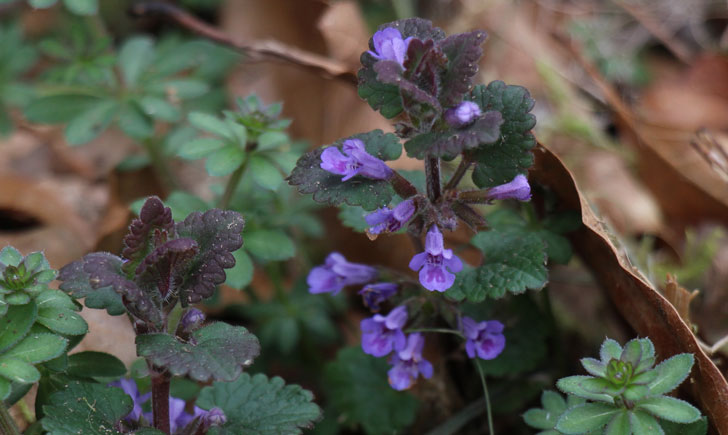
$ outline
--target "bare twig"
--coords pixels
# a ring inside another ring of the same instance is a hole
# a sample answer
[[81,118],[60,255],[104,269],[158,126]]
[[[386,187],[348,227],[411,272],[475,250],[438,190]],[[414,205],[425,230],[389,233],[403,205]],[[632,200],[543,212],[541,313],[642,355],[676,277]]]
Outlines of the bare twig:
[[307,69],[327,78],[336,79],[355,85],[357,81],[356,75],[344,63],[273,40],[265,40],[248,42],[236,39],[222,31],[200,20],[191,14],[171,4],[159,2],[144,2],[133,5],[130,10],[133,15],[140,16],[157,14],[169,17],[178,24],[199,35],[239,51],[252,61],[277,60]]

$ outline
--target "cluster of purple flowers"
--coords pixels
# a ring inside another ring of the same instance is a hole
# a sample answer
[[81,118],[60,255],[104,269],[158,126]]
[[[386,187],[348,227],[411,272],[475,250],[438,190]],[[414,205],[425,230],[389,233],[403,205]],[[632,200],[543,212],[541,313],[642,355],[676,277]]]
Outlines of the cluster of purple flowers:
[[[184,428],[196,418],[199,418],[202,426],[208,428],[212,426],[222,426],[227,420],[223,411],[219,408],[213,408],[207,411],[195,406],[192,414],[185,412],[185,401],[180,399],[169,396],[170,431],[172,434]],[[148,422],[152,421],[152,412],[143,412],[142,405],[150,399],[152,393],[141,394],[134,380],[124,378],[109,384],[110,386],[119,387],[133,400],[133,410],[123,419],[131,424],[138,424],[142,417]]]
[[469,317],[463,316],[461,323],[461,328],[466,340],[466,352],[471,359],[476,357],[486,360],[494,359],[502,352],[505,346],[505,338],[503,334],[504,325],[500,322],[495,320],[477,322]]
[[393,173],[391,169],[381,160],[371,155],[366,151],[364,142],[359,139],[348,139],[343,141],[342,146],[342,150],[335,146],[328,147],[321,153],[321,162],[320,167],[325,170],[334,174],[343,175],[342,181],[346,181],[357,175],[361,175],[373,179],[381,180],[388,179]]

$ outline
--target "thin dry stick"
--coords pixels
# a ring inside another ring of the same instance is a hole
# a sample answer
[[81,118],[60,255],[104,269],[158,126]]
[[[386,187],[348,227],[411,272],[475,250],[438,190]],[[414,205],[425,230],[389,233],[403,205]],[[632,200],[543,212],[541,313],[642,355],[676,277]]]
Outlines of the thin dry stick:
[[214,27],[200,20],[191,14],[173,5],[160,2],[146,2],[136,4],[131,7],[130,12],[137,16],[141,16],[157,14],[169,17],[178,24],[199,35],[232,48],[247,56],[248,60],[256,61],[269,60],[278,60],[307,69],[326,78],[337,79],[355,85],[357,84],[357,76],[344,63],[273,40],[267,40],[247,42],[236,39]]

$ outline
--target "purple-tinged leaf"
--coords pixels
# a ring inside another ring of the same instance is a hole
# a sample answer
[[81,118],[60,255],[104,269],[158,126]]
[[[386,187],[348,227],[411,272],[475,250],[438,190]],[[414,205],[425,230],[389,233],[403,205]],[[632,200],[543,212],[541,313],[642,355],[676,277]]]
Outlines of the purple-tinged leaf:
[[481,145],[496,142],[500,137],[500,125],[504,122],[501,114],[495,110],[484,114],[472,124],[464,129],[450,130],[445,132],[427,133],[416,136],[405,144],[405,148],[409,156],[421,159],[428,153],[440,157],[451,159],[466,150],[473,149]]
[[420,87],[414,82],[403,77],[401,67],[394,61],[389,61],[386,60],[377,62],[374,66],[377,75],[377,79],[382,83],[395,85],[399,87],[400,92],[404,94],[418,102],[427,104],[439,111],[442,109],[436,97]]
[[440,47],[448,59],[447,69],[442,77],[440,97],[441,102],[446,108],[455,105],[461,101],[464,95],[470,91],[472,86],[472,79],[478,71],[478,62],[483,53],[481,45],[488,36],[484,31],[474,31],[467,33],[457,34],[448,37],[440,43]]
[[193,240],[197,243],[199,250],[197,254],[188,264],[188,271],[183,282],[180,286],[180,300],[183,306],[200,301],[205,298],[212,296],[217,285],[223,283],[226,278],[225,269],[231,268],[236,264],[232,253],[241,247],[243,243],[242,233],[244,225],[244,220],[240,214],[233,211],[214,209],[203,213],[197,212],[192,213],[183,221],[176,225],[177,234],[181,237],[185,237]]
[[159,326],[163,322],[159,306],[161,301],[155,300],[155,295],[143,292],[134,282],[127,279],[122,269],[123,260],[112,254],[99,252],[88,254],[82,259],[83,265],[83,270],[88,276],[90,286],[95,290],[110,287],[122,297],[122,301],[129,312],[138,318]]
[[177,296],[176,285],[182,282],[191,260],[198,254],[199,250],[197,243],[193,240],[188,238],[182,238],[169,241],[154,249],[150,254],[146,256],[136,270],[136,280],[145,292],[159,292],[162,299],[166,299],[170,296]]
[[123,240],[124,246],[122,253],[122,257],[129,260],[124,266],[124,271],[129,274],[136,269],[146,255],[154,249],[155,245],[166,242],[167,238],[173,235],[168,233],[174,229],[174,222],[170,208],[164,206],[163,202],[158,197],[154,196],[147,199],[142,207],[138,218],[133,220],[129,228],[129,232]]
[[[420,18],[409,18],[379,25],[378,31],[388,27],[389,27],[398,29],[404,38],[410,37],[414,37],[421,40],[431,39],[437,42],[445,38],[445,32],[441,29],[433,26],[431,21]],[[369,42],[371,50],[374,50],[373,40],[372,42],[371,38]]]
[[232,381],[240,375],[244,366],[251,364],[254,358],[260,354],[260,346],[257,338],[243,327],[229,325],[223,322],[216,322],[193,332],[189,341],[182,341],[167,333],[158,333],[138,335],[136,339],[138,355],[146,358],[156,365],[167,368],[173,376],[188,376],[195,380],[203,382],[214,380]]
[[99,288],[95,288],[91,285],[88,273],[83,270],[84,263],[83,259],[71,263],[61,268],[57,279],[61,282],[59,289],[69,294],[73,297],[77,299],[85,298],[84,302],[87,307],[98,309],[106,309],[109,315],[119,315],[126,312],[120,295],[114,291],[111,287]]

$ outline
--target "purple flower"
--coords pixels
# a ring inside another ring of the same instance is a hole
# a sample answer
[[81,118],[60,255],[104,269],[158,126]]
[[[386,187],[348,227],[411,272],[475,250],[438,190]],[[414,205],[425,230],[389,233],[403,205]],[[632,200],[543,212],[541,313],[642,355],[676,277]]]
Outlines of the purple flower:
[[195,329],[203,323],[205,319],[205,314],[197,308],[191,308],[186,311],[181,320],[181,327],[185,330],[189,331]]
[[368,51],[373,57],[379,60],[387,60],[396,61],[399,65],[404,67],[404,63],[409,43],[414,37],[403,39],[399,29],[389,27],[378,31],[373,36],[373,43],[375,51]]
[[344,175],[341,181],[346,181],[357,175],[361,175],[368,178],[380,180],[387,179],[393,174],[392,170],[381,160],[367,153],[364,142],[359,139],[348,139],[343,142],[342,148],[343,153],[335,146],[328,147],[321,153],[321,162],[320,167],[329,172],[340,175]]
[[343,256],[337,252],[332,252],[326,259],[324,265],[313,268],[306,279],[309,286],[309,292],[313,294],[324,293],[329,293],[338,294],[345,286],[359,284],[365,284],[376,279],[378,274],[375,268],[361,264],[347,262]]
[[424,344],[424,338],[418,333],[413,333],[408,336],[406,347],[402,350],[392,355],[389,362],[393,366],[388,372],[388,379],[391,386],[396,390],[400,391],[410,388],[421,373],[424,378],[429,379],[433,374],[433,368],[430,362],[429,362],[422,357],[422,351]]
[[481,359],[488,360],[496,358],[503,350],[505,346],[505,338],[503,334],[504,325],[500,322],[496,320],[477,322],[468,317],[462,317],[462,329],[466,339],[466,352],[470,358],[475,358],[476,354]]
[[363,296],[364,305],[374,312],[379,311],[379,304],[385,301],[397,292],[398,288],[397,284],[382,282],[381,283],[369,284],[364,287],[357,293]]
[[387,316],[377,314],[370,318],[362,320],[360,325],[362,332],[362,347],[365,353],[378,357],[385,356],[393,350],[398,351],[404,349],[406,342],[405,335],[401,328],[405,325],[408,316],[407,311],[405,306],[399,306],[391,311]]
[[[186,426],[193,420],[198,417],[204,419],[208,412],[196,406],[193,408],[193,414],[190,414],[185,411],[186,402],[181,399],[169,396],[170,433],[174,434],[177,430],[182,429]],[[153,414],[151,411],[144,414],[146,419],[151,422],[153,418]]]
[[415,211],[415,207],[412,200],[404,200],[392,209],[387,207],[383,207],[367,215],[365,219],[368,225],[370,225],[368,232],[376,235],[385,232],[395,232],[402,228],[407,221],[411,218]]
[[224,425],[227,421],[226,415],[222,409],[216,407],[212,407],[203,417],[203,422],[207,427],[216,426],[220,426]]
[[461,259],[453,254],[452,250],[444,248],[443,238],[442,234],[434,224],[426,235],[425,251],[415,255],[410,262],[409,267],[415,271],[419,271],[419,278],[420,282],[427,290],[443,292],[453,285],[455,278],[455,273],[459,272],[463,267]]
[[[128,396],[130,396],[133,402],[133,410],[124,418],[129,422],[137,422],[143,414],[142,405],[151,398],[151,393],[147,393],[143,395],[140,395],[136,382],[132,379],[123,378],[110,383],[107,385],[121,388]],[[151,419],[147,420],[151,422]]]
[[469,124],[481,115],[481,109],[475,102],[469,101],[463,101],[457,106],[446,111],[444,115],[446,121],[452,126],[458,128]]
[[530,200],[531,196],[530,186],[527,179],[523,174],[518,174],[511,182],[490,188],[488,192],[488,196],[491,200],[495,199],[499,200],[506,199],[516,199],[520,201],[526,201]]

